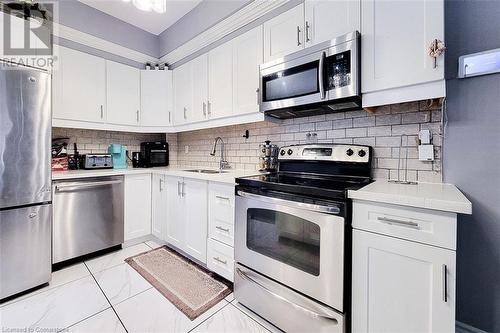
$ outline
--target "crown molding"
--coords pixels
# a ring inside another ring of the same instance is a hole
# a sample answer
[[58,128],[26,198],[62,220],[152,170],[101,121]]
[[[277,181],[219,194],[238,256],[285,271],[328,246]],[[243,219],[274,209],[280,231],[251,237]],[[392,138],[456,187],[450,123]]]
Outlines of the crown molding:
[[290,0],[255,0],[249,4],[223,20],[198,35],[171,52],[161,57],[159,62],[164,62],[170,65],[175,63],[192,54],[206,47],[222,38],[246,25],[288,2]]
[[114,55],[126,58],[139,63],[146,63],[148,62],[157,63],[159,59],[155,57],[151,56],[103,39],[77,30],[60,24],[54,23],[54,35],[58,37],[62,38],[96,49],[113,54]]

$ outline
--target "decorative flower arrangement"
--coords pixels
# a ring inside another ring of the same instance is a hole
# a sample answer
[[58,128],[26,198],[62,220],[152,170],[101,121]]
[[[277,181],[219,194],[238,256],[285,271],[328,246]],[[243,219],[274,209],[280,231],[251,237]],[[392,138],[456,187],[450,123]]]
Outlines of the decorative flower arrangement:
[[428,55],[433,58],[434,58],[434,68],[438,67],[437,66],[437,57],[441,56],[445,50],[446,48],[444,42],[438,39],[436,39],[429,45],[428,50]]

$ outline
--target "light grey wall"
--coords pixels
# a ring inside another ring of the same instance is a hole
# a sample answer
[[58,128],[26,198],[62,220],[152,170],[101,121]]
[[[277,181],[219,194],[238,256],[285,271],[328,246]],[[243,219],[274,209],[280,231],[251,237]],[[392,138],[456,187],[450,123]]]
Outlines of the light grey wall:
[[202,2],[178,21],[159,35],[159,50],[160,56],[167,54],[194,37],[201,32],[206,30],[218,22],[229,16],[253,0],[206,0]]
[[500,47],[500,1],[496,0],[475,1],[471,0],[447,0],[445,4],[446,63],[448,124],[444,145],[444,181],[457,185],[472,202],[473,216],[459,216],[457,260],[457,320],[489,332],[500,332],[500,74],[457,80],[457,57],[461,55]]
[[[290,0],[290,1],[252,22],[229,34],[204,48],[173,64],[169,64],[172,69],[181,65],[197,57],[222,44],[254,28],[262,24],[272,18],[304,2],[304,0]],[[193,37],[206,30],[200,26],[194,25],[196,26],[190,26],[189,35],[191,38],[187,38],[187,34],[183,39],[177,39],[176,43],[184,44],[188,41]],[[204,26],[208,25],[210,27],[221,21],[225,17],[217,20],[215,16],[210,19],[210,15],[206,14],[207,15],[200,15],[211,22],[205,22]],[[181,24],[185,24],[185,20],[189,22],[192,20],[186,16],[177,23]],[[160,34],[160,41],[162,37]],[[176,45],[172,50],[176,48]]]
[[157,36],[95,9],[80,2],[75,0],[58,0],[59,15],[58,16],[59,23],[72,28],[103,39],[148,55],[159,58],[159,38]]

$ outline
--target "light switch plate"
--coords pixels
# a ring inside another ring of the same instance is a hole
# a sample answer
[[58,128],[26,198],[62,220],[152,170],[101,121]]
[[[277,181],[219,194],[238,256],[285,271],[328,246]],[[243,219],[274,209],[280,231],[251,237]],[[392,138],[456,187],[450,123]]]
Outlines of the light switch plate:
[[421,145],[427,145],[431,143],[431,135],[430,130],[426,129],[419,131],[419,135],[418,135],[420,142]]
[[434,145],[430,144],[424,144],[418,146],[419,160],[424,161],[433,161],[434,159]]

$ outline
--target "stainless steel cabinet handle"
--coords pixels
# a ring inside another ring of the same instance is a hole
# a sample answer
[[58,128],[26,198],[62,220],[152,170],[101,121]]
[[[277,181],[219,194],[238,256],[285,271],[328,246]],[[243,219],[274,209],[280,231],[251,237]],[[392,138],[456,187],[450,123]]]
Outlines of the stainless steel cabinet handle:
[[103,118],[103,105],[100,105],[100,116],[102,120]]
[[446,303],[448,299],[447,296],[447,291],[448,287],[447,282],[447,267],[444,263],[442,266],[442,277],[443,281],[442,283],[443,297],[443,301]]
[[183,114],[185,121],[187,118],[186,113],[187,109],[185,106],[183,109]]
[[257,101],[257,105],[261,104],[260,103],[260,93],[259,95],[260,89],[258,88],[256,89]]
[[69,191],[81,189],[88,188],[103,186],[121,183],[124,181],[120,180],[115,180],[113,181],[92,182],[86,183],[82,183],[70,185],[57,185],[55,186],[55,190],[59,192],[65,191]]
[[306,38],[306,42],[309,42],[310,40],[309,34],[310,26],[308,21],[305,22],[305,26],[306,32],[305,30]]
[[211,116],[211,102],[209,101],[207,101],[207,108],[208,116]]
[[301,209],[303,209],[323,213],[340,214],[340,208],[337,206],[331,205],[333,206],[325,206],[306,203],[300,202],[291,201],[277,198],[259,195],[242,191],[238,191],[237,194],[242,197],[261,201],[269,203],[274,203]]
[[159,191],[162,192],[163,190],[163,180],[161,177],[159,180]]
[[177,184],[178,196],[180,197],[181,196],[180,185],[181,187],[181,182],[180,181],[176,182],[179,184]]
[[138,123],[139,121],[139,110],[137,110],[136,113],[136,119]]
[[301,31],[299,26],[297,26],[297,46],[300,46],[301,45],[300,38],[300,33]]
[[185,182],[182,182],[181,185],[182,185],[181,190],[181,196],[184,197],[185,197],[185,184],[186,186]]
[[322,52],[319,63],[318,80],[319,82],[320,98],[323,99],[326,97],[326,94],[324,86],[324,64],[326,57],[326,53],[324,52]]
[[223,260],[218,257],[213,257],[213,259],[225,265],[227,265],[227,260]]
[[203,102],[203,114],[206,118],[207,115],[206,104],[206,102]]
[[268,293],[272,296],[281,300],[289,304],[295,308],[299,310],[303,311],[315,317],[318,317],[326,319],[331,320],[336,324],[338,324],[338,320],[327,313],[319,313],[303,306],[297,304],[278,294],[272,291],[268,288],[260,283],[249,276],[239,268],[236,269],[237,274],[242,278],[256,285]]
[[228,201],[230,201],[230,198],[217,195],[215,197],[218,199]]
[[169,120],[168,121],[170,125],[171,123],[171,113],[169,110],[168,114],[168,118]]
[[382,217],[377,217],[377,219],[378,221],[392,225],[397,225],[410,228],[419,230],[420,228],[419,224],[414,222],[406,221],[399,220],[390,218]]
[[228,232],[231,230],[228,228],[224,228],[220,226],[216,226],[216,229],[226,232]]

